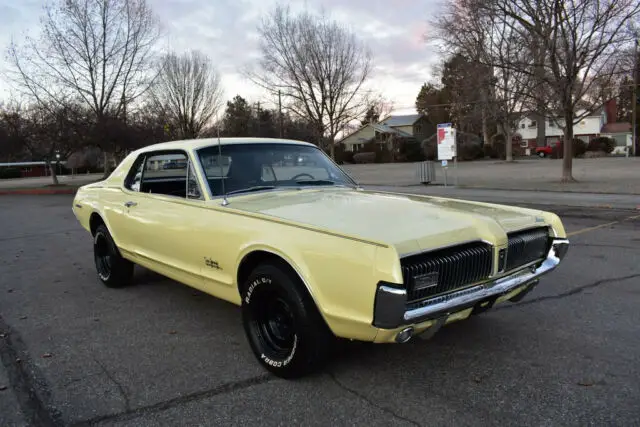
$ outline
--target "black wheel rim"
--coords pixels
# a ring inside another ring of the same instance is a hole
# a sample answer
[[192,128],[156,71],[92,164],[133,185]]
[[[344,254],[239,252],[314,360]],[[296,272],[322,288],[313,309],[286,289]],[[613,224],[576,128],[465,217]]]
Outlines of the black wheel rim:
[[107,279],[110,277],[112,269],[113,259],[113,252],[109,243],[104,235],[98,234],[96,238],[94,246],[96,266],[98,273],[102,279]]
[[294,317],[289,303],[285,299],[270,291],[264,298],[260,299],[260,303],[255,304],[253,311],[253,319],[254,329],[261,346],[267,355],[276,358],[284,358],[288,356],[293,349],[295,341],[295,326]]

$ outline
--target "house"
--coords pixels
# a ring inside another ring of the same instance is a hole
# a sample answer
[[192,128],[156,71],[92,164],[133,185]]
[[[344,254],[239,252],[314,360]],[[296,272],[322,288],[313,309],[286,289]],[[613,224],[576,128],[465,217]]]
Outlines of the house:
[[375,142],[382,145],[387,144],[387,148],[392,149],[394,146],[393,141],[402,143],[409,142],[420,142],[435,131],[435,126],[430,123],[426,116],[419,114],[414,114],[410,115],[391,115],[376,123],[365,124],[353,132],[336,141],[336,144],[343,144],[345,151],[356,152],[361,151],[368,142]]
[[[631,140],[631,124],[627,122],[616,122],[617,108],[615,99],[611,99],[592,113],[587,115],[573,127],[574,136],[588,143],[593,139],[601,136],[610,137],[616,141],[616,147],[613,153],[624,153]],[[517,124],[514,137],[519,137],[523,148],[535,148],[537,144],[537,134],[538,126],[545,125],[545,146],[562,140],[564,136],[564,119],[560,116],[546,118],[543,124],[537,123],[533,114],[524,114]],[[582,115],[584,111],[578,111],[576,115]]]

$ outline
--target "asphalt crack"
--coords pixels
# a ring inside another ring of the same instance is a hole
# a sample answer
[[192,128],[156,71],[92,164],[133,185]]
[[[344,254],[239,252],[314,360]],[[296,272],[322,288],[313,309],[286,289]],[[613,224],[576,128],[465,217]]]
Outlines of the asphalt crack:
[[359,392],[358,391],[347,386],[338,380],[336,376],[332,373],[326,373],[333,381],[338,387],[362,400],[372,407],[376,408],[398,420],[407,422],[415,426],[421,427],[421,424],[413,420],[398,414],[392,410],[386,407],[380,405]]
[[93,357],[93,359],[98,365],[106,376],[115,384],[124,401],[125,407],[125,412],[129,412],[131,410],[130,405],[130,399],[126,391],[124,386],[115,378],[97,358]]
[[100,416],[71,424],[72,427],[89,426],[104,422],[117,422],[129,420],[154,413],[161,412],[168,409],[195,401],[226,394],[267,383],[275,379],[276,377],[268,373],[243,380],[226,383],[212,389],[181,396],[151,405],[137,408],[119,413]]
[[596,288],[603,285],[627,280],[636,278],[640,278],[640,274],[633,274],[614,278],[602,279],[592,283],[574,288],[564,293],[553,295],[543,296],[518,303],[496,307],[494,310],[501,310],[513,308],[541,302],[548,300],[554,300],[561,299],[579,294],[586,290]]
[[17,398],[21,411],[29,425],[47,427],[64,426],[61,415],[50,403],[50,392],[47,384],[28,354],[26,346],[19,333],[9,327],[9,326],[0,315],[0,332],[4,335],[0,340],[0,359],[7,372],[10,384]]

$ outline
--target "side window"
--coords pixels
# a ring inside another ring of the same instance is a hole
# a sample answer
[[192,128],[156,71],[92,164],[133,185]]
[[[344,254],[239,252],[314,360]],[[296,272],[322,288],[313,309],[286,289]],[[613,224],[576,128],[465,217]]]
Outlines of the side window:
[[147,193],[168,195],[187,198],[187,186],[188,160],[185,152],[160,152],[151,154],[144,163],[140,185],[140,191]]
[[125,188],[134,191],[140,191],[140,184],[141,182],[145,156],[141,155],[133,164],[127,176],[125,183]]

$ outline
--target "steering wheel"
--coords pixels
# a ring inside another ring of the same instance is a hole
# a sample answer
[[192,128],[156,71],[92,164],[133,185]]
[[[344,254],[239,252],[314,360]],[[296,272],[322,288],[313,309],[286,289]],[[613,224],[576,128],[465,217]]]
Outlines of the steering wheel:
[[299,177],[304,176],[308,176],[311,180],[315,179],[316,178],[307,173],[300,173],[291,178],[291,180],[295,180]]

